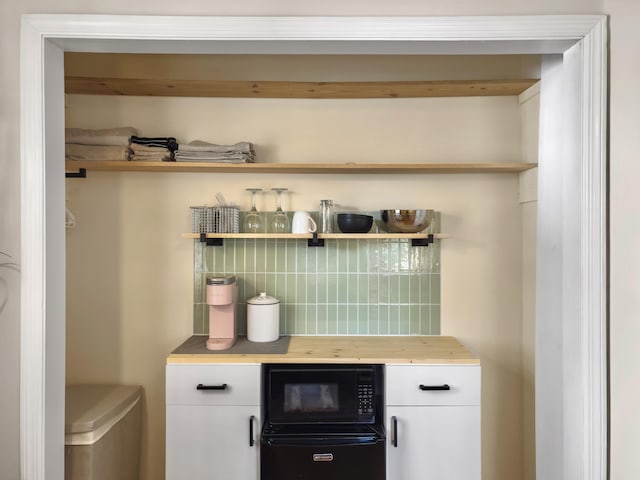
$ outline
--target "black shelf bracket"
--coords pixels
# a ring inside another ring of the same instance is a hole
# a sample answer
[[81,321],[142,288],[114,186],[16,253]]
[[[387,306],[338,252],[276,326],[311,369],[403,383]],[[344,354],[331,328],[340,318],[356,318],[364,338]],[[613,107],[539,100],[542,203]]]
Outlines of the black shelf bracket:
[[308,247],[324,247],[325,243],[324,239],[319,239],[318,236],[317,232],[313,232],[313,237],[310,239],[308,239]]
[[78,172],[65,172],[65,178],[86,178],[87,176],[86,172],[86,168],[79,168]]
[[200,233],[199,241],[203,243],[206,243],[207,246],[223,246],[223,238],[208,238],[206,237],[206,233]]
[[412,239],[411,241],[411,245],[414,246],[427,246],[433,243],[434,242],[434,238],[433,234],[429,234],[426,238]]

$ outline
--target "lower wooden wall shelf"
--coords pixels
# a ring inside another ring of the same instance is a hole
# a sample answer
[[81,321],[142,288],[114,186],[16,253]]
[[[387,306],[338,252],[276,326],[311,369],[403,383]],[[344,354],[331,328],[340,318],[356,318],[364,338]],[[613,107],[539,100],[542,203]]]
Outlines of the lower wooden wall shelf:
[[225,239],[298,239],[307,240],[310,246],[324,246],[324,240],[329,239],[335,240],[356,239],[364,239],[368,240],[381,239],[404,239],[411,240],[413,246],[427,246],[437,239],[443,239],[449,237],[445,234],[439,233],[421,233],[411,234],[389,233],[371,233],[361,234],[339,233],[300,234],[252,233],[184,233],[181,237],[196,239],[211,246],[222,246]]

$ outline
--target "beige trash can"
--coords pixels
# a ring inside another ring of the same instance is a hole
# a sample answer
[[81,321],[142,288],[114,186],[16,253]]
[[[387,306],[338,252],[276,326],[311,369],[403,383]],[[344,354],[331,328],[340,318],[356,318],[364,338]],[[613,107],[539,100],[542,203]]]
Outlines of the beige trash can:
[[108,385],[71,385],[66,387],[65,436],[65,480],[139,480],[139,471],[141,404],[142,387],[138,386]]

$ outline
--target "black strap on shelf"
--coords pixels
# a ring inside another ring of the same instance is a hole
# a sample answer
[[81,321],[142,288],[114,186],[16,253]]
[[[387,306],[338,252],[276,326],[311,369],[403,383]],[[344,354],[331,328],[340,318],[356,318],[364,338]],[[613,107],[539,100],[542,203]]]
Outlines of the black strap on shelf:
[[65,172],[65,178],[86,178],[87,176],[86,172],[86,168],[79,168],[78,172]]

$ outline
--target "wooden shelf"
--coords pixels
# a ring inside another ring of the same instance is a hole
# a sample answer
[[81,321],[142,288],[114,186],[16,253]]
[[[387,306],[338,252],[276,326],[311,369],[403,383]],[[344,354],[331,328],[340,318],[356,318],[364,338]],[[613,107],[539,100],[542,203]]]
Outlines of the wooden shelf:
[[70,94],[153,96],[194,97],[272,98],[311,98],[322,99],[393,98],[486,96],[507,96],[518,95],[539,81],[537,79],[483,80],[421,81],[324,82],[260,81],[199,80],[143,79],[66,76],[65,81],[65,93]]
[[[427,239],[430,234],[424,233],[409,234],[391,233],[373,233],[359,234],[337,233],[328,233],[330,234],[318,233],[318,239],[403,239],[416,240]],[[205,238],[216,239],[313,239],[313,234],[282,234],[266,233],[262,234],[246,233],[208,233]],[[201,234],[195,233],[183,233],[181,237],[186,238],[199,239]],[[434,239],[447,239],[449,235],[437,233],[432,235]]]
[[71,160],[66,162],[66,171],[76,171],[83,168],[89,171],[173,172],[258,173],[344,174],[349,173],[359,174],[376,173],[402,174],[407,173],[439,173],[443,174],[460,173],[519,173],[537,167],[535,163],[510,162],[500,163],[400,163],[394,164],[372,163],[254,163],[235,164],[182,162],[106,161],[79,161]]

